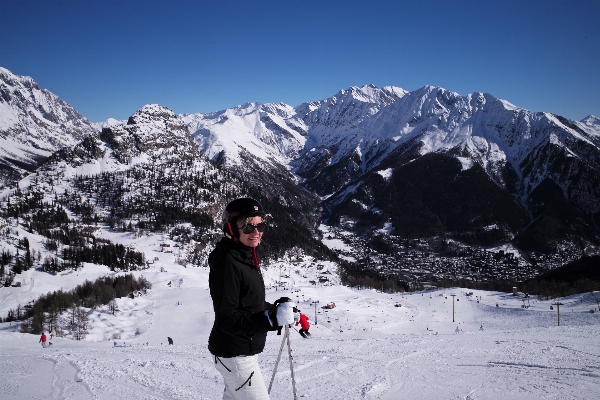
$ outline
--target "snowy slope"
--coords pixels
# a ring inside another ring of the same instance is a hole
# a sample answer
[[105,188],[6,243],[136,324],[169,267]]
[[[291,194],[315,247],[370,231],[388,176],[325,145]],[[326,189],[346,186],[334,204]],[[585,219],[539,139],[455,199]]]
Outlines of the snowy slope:
[[[557,311],[549,309],[552,302],[493,292],[474,291],[468,298],[464,289],[457,288],[404,295],[353,289],[337,285],[317,286],[308,283],[318,275],[313,261],[306,257],[301,262],[294,257],[264,269],[270,301],[284,295],[292,297],[311,320],[312,339],[302,339],[293,329],[291,338],[296,384],[299,397],[310,399],[398,398],[421,399],[457,398],[492,399],[507,397],[525,399],[594,398],[600,395],[600,353],[596,347],[600,326],[600,313],[589,314],[600,294],[587,294],[561,299],[561,327],[557,326]],[[0,377],[0,397],[8,399],[46,397],[72,399],[111,398],[134,399],[215,399],[221,396],[222,384],[206,345],[213,319],[212,308],[207,288],[208,272],[205,268],[185,268],[174,263],[174,255],[159,253],[154,240],[133,241],[138,248],[160,257],[151,269],[140,273],[152,282],[153,288],[146,296],[118,300],[120,311],[114,316],[102,309],[89,312],[93,327],[85,342],[54,337],[51,348],[41,349],[37,336],[17,333],[12,325],[0,323],[0,353],[5,371]],[[0,292],[3,314],[7,303],[57,288],[50,275],[32,272],[23,279],[22,288],[2,288]],[[284,357],[279,365],[271,397],[278,399],[293,398],[288,359]],[[282,338],[271,332],[265,350],[259,358],[265,380],[269,383]],[[61,279],[65,290],[76,283],[75,274],[91,280],[110,271],[87,265],[81,270]],[[280,275],[291,277],[282,279],[289,290],[274,289]],[[319,307],[334,301],[337,306],[329,311]],[[167,346],[167,336],[174,338],[174,346]],[[312,301],[318,301],[317,315]],[[452,293],[455,297],[453,319]],[[127,237],[112,238],[127,241]]]

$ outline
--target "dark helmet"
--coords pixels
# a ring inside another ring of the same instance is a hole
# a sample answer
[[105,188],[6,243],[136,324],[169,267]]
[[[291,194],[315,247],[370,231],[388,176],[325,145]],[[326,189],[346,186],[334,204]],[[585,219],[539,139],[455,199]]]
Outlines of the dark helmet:
[[264,217],[265,213],[261,203],[254,199],[250,198],[239,198],[230,202],[226,207],[223,215],[224,225],[224,231],[226,235],[233,239],[239,237],[239,233],[237,228],[236,223],[239,218],[258,216]]
[[238,220],[236,219],[256,216],[260,216],[264,217],[265,213],[261,203],[254,199],[250,198],[239,198],[230,202],[226,207],[224,214],[224,222],[234,222]]

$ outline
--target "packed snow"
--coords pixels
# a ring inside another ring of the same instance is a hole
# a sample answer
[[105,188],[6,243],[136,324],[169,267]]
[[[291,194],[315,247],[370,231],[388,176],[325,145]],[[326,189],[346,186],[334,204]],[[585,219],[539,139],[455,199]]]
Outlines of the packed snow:
[[[545,301],[523,295],[456,288],[412,293],[385,293],[370,289],[349,288],[341,285],[333,263],[322,262],[297,254],[279,262],[263,266],[268,300],[273,301],[282,296],[290,296],[310,319],[312,338],[303,339],[292,326],[291,346],[298,399],[490,399],[507,398],[530,399],[587,399],[600,397],[600,368],[598,292]],[[0,378],[0,398],[5,399],[219,399],[223,394],[222,380],[207,349],[207,342],[213,319],[207,268],[187,268],[175,263],[177,253],[160,253],[160,237],[135,238],[122,234],[112,234],[111,240],[133,244],[149,258],[159,257],[149,270],[134,272],[147,278],[154,285],[148,293],[138,297],[118,299],[119,312],[113,315],[106,309],[88,310],[92,327],[84,341],[53,337],[51,346],[42,349],[37,335],[19,333],[15,323],[0,323],[0,356],[2,360]],[[37,298],[40,294],[59,289],[69,290],[85,280],[112,274],[106,267],[87,264],[79,270],[55,276],[32,270],[16,276],[22,287],[0,288],[0,311],[4,317],[9,309]],[[286,353],[278,366],[271,394],[272,399],[293,399],[290,369]],[[268,386],[283,337],[274,332],[269,335],[265,351],[258,357],[262,372]],[[556,307],[550,306],[561,301],[559,327]],[[174,344],[168,346],[167,337],[173,338]],[[322,308],[334,302],[335,308]]]

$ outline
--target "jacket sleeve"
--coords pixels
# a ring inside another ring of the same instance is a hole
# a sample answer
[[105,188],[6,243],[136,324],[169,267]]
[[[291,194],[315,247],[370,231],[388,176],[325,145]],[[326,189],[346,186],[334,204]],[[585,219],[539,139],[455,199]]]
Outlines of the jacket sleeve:
[[212,268],[209,279],[210,289],[215,315],[215,326],[219,332],[231,335],[252,334],[262,331],[267,331],[277,329],[272,327],[267,316],[264,315],[264,310],[244,310],[240,302],[241,283],[242,277],[240,271],[225,257],[217,268]]

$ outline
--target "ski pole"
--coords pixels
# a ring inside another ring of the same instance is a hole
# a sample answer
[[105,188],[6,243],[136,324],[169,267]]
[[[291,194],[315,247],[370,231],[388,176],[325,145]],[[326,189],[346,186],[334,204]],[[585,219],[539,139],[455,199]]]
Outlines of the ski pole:
[[296,386],[295,381],[295,377],[293,365],[293,359],[290,341],[289,327],[287,324],[285,327],[287,338],[288,350],[289,358],[291,373],[293,389],[294,400],[298,399],[297,398]]
[[283,348],[285,344],[286,336],[289,335],[289,331],[286,329],[280,348],[278,356],[276,362],[273,372],[271,380],[269,386],[268,391],[269,395],[273,384],[277,369],[281,356]]

